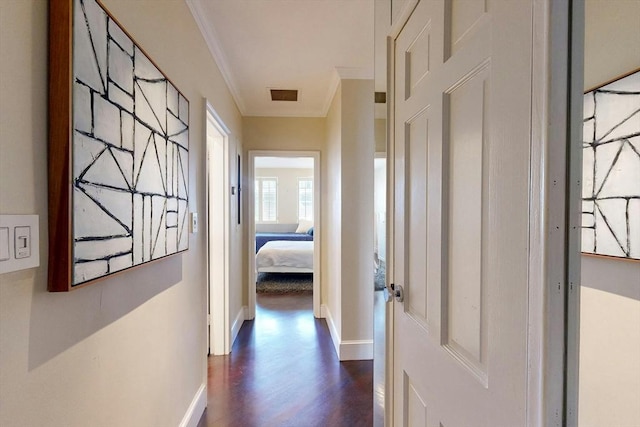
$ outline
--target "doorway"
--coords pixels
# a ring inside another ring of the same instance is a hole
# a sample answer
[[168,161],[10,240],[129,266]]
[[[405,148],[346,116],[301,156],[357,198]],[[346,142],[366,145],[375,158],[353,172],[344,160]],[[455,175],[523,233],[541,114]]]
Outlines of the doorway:
[[207,268],[208,286],[208,330],[209,354],[216,355],[229,354],[231,343],[229,323],[229,230],[230,225],[229,164],[229,153],[228,144],[230,132],[221,120],[211,105],[207,101],[206,110],[207,191],[207,226],[208,234],[207,238],[208,256]]
[[[255,319],[257,280],[274,273],[289,278],[293,275],[312,273],[313,313],[316,318],[321,317],[320,298],[320,238],[321,234],[320,213],[320,160],[318,151],[249,151],[248,180],[249,185],[248,200],[249,231],[248,236],[248,300],[247,319]],[[257,240],[256,233],[261,233]]]
[[[385,341],[386,303],[384,293],[386,282],[386,266],[387,258],[386,254],[387,206],[387,176],[386,172],[387,161],[385,152],[376,152],[374,160],[374,303],[373,307],[374,319],[374,355],[373,359],[374,369],[373,373],[374,395],[374,426],[383,426],[385,409]],[[385,125],[383,119],[381,125],[383,136]]]

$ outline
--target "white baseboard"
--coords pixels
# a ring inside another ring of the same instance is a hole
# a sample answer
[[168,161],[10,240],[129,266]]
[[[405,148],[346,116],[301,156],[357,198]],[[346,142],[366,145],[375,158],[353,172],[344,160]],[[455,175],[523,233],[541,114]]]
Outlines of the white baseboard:
[[207,395],[206,384],[202,383],[195,395],[184,416],[182,420],[179,425],[179,427],[197,427],[198,424],[207,405]]
[[321,307],[321,317],[323,318],[327,318],[328,309],[326,305],[322,304]]
[[335,350],[338,357],[340,360],[340,336],[337,329],[328,307],[324,303],[321,307],[321,313],[326,320],[330,333]]
[[330,312],[329,308],[324,303],[321,307],[321,314],[326,320],[337,356],[341,361],[352,360],[369,360],[373,359],[373,340],[342,340]]
[[350,340],[348,341],[342,341],[340,345],[340,361],[353,360],[373,360],[373,340]]
[[243,306],[244,316],[245,320],[253,320],[254,317],[251,316],[250,311],[248,306]]
[[243,323],[245,319],[245,312],[247,308],[246,306],[242,306],[238,312],[234,320],[231,330],[230,348],[232,347]]

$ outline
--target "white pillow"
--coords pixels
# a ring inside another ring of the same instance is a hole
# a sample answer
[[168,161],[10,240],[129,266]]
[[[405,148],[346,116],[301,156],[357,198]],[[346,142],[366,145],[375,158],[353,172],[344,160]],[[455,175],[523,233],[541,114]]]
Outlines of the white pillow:
[[303,220],[302,219],[299,223],[295,233],[307,233],[310,228],[313,227],[313,221]]

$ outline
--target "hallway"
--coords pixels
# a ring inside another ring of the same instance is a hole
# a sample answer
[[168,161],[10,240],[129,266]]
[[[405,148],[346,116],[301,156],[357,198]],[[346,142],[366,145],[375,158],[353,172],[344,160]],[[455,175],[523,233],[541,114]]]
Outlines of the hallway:
[[234,344],[231,355],[208,357],[208,407],[197,427],[216,426],[275,426],[310,427],[373,426],[373,361],[338,362],[325,319],[314,319],[312,312],[312,294],[269,295],[257,294],[256,320],[244,323]]

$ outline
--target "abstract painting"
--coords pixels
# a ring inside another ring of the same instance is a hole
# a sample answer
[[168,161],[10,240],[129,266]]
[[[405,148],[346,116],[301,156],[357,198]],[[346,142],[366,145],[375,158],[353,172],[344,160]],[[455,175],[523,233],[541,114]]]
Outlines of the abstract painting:
[[640,259],[640,70],[588,92],[584,96],[582,223],[582,252],[632,259]]
[[71,110],[69,154],[70,193],[69,198],[71,214],[70,228],[71,254],[70,288],[88,283],[104,276],[188,249],[188,219],[189,104],[187,100],[104,8],[95,0],[72,0],[72,57]]

